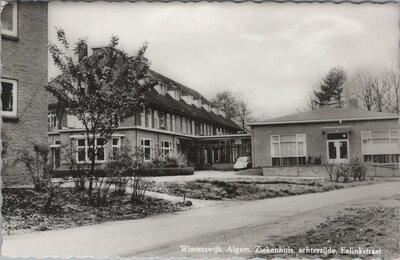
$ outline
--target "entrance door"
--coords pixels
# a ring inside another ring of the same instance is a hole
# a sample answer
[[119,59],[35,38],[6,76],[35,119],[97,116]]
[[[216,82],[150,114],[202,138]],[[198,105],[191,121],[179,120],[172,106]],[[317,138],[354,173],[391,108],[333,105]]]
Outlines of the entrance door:
[[346,134],[342,135],[342,139],[339,139],[337,134],[328,134],[327,137],[327,147],[328,163],[347,163],[349,160],[349,145],[348,134]]

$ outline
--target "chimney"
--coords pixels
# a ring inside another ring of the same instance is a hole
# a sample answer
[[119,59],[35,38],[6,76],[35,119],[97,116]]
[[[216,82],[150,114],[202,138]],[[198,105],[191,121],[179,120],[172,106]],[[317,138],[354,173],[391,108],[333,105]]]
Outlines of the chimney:
[[351,109],[359,109],[358,100],[357,98],[351,98],[350,100],[349,98],[348,107]]

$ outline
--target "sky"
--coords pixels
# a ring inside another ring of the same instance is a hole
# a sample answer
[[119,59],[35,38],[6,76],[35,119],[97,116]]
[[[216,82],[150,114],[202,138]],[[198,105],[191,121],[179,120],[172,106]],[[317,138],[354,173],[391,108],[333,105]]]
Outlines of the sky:
[[[55,27],[63,28],[71,43],[86,37],[90,46],[106,46],[113,34],[120,37],[120,48],[133,55],[144,42],[148,43],[147,57],[151,62],[152,69],[202,93],[206,98],[211,99],[220,91],[229,90],[247,99],[254,117],[266,119],[294,113],[306,107],[305,98],[314,89],[333,66],[342,66],[348,73],[364,66],[398,66],[399,50],[399,7],[394,4],[378,5],[326,4],[230,3],[151,3],[141,2],[137,3],[119,2],[110,3],[56,2],[49,3],[49,41],[56,42]],[[49,61],[49,79],[58,73],[50,58]]]

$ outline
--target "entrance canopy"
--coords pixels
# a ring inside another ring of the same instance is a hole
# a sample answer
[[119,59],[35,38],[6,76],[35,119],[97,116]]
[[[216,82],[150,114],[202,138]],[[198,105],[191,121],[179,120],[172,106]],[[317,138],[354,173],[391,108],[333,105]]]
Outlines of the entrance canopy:
[[331,127],[322,127],[322,133],[348,133],[352,131],[351,126],[335,126]]

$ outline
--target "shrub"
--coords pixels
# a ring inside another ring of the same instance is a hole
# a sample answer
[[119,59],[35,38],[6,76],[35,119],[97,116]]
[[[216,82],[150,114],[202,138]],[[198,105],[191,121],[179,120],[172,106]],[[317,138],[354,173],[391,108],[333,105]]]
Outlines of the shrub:
[[367,169],[367,168],[363,162],[357,157],[356,157],[350,161],[351,173],[352,176],[355,182],[358,178],[359,181],[365,180]]
[[153,162],[154,168],[179,168],[177,167],[183,168],[187,166],[188,162],[185,154],[179,154],[177,155],[173,155],[167,156],[161,155],[154,159]]
[[64,178],[60,181],[55,183],[52,180],[54,172],[50,160],[50,149],[47,144],[32,144],[33,147],[24,149],[18,157],[17,162],[22,162],[26,167],[32,178],[33,183],[35,191],[46,193],[47,197],[45,204],[43,208],[46,213],[49,213],[53,201],[56,194],[56,189],[58,188],[68,180],[68,178]]

